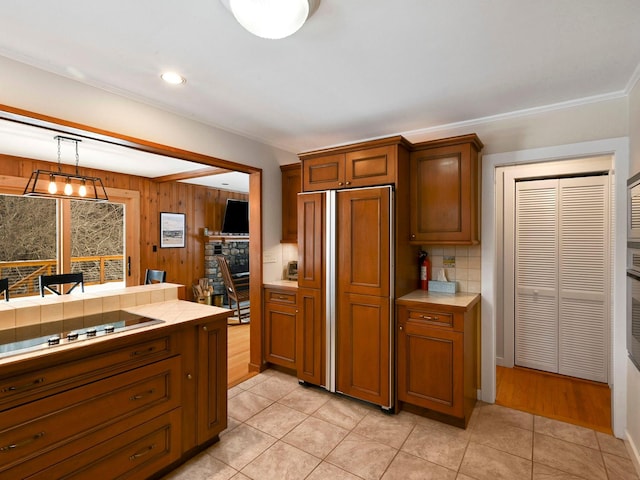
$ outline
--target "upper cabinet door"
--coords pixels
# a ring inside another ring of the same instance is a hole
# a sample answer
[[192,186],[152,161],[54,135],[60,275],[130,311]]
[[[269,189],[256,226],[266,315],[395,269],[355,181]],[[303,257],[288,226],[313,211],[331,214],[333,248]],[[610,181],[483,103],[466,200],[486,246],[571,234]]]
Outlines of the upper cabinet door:
[[301,165],[299,164],[281,166],[282,186],[282,232],[281,243],[297,243],[297,195],[301,190]]
[[303,161],[303,191],[328,190],[342,188],[344,185],[344,163],[345,155],[342,153],[338,154],[330,155],[308,159]]
[[346,153],[345,158],[345,187],[358,187],[389,184],[395,183],[396,177],[396,157],[397,147],[394,145],[368,149]]
[[[432,149],[425,146],[432,142],[424,144],[410,155],[411,215],[411,242],[417,244],[449,244],[470,245],[479,243],[480,170],[478,141],[461,142],[452,138],[452,145],[447,145],[445,141],[437,141]],[[474,135],[470,135],[472,141],[478,138]]]
[[376,296],[390,296],[390,258],[391,218],[390,209],[391,187],[386,187],[356,189],[337,192],[337,229],[338,233],[337,256],[337,272],[339,291]]
[[324,268],[324,234],[325,230],[324,221],[325,199],[327,195],[323,192],[305,193],[298,195],[298,278],[299,287],[318,289],[323,288]]
[[383,139],[299,154],[302,164],[302,191],[332,190],[383,185],[397,185],[399,181],[398,170],[407,173],[403,166],[398,166],[399,162],[406,162],[410,145],[402,136],[396,136]]

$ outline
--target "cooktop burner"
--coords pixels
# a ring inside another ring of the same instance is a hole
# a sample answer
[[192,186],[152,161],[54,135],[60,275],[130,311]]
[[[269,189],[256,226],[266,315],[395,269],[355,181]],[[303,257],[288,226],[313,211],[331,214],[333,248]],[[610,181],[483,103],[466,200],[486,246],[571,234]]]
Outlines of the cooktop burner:
[[105,312],[98,314],[21,327],[0,331],[0,358],[35,351],[54,348],[60,345],[80,342],[103,336],[156,324],[163,323],[163,320],[157,320],[119,310],[111,312]]

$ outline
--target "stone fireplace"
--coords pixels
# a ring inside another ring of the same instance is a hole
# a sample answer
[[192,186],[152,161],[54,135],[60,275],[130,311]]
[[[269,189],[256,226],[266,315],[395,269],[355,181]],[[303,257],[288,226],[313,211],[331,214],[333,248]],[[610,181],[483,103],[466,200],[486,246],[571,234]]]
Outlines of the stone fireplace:
[[222,274],[219,269],[217,261],[215,257],[220,255],[226,258],[232,274],[249,271],[249,240],[239,241],[215,240],[209,240],[205,245],[205,274],[214,290],[213,295],[224,295],[223,303],[228,305]]

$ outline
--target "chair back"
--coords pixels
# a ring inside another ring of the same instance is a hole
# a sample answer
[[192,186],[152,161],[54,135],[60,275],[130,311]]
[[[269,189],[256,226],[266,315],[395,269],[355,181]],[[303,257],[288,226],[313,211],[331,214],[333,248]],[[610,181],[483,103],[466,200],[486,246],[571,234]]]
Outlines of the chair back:
[[[84,292],[84,285],[83,272],[77,273],[70,273],[50,275],[39,275],[39,287],[41,296],[44,296],[45,290],[58,295],[71,293],[78,285],[81,287],[81,291]],[[65,293],[63,285],[70,284],[69,288]],[[60,286],[57,289],[56,286]]]
[[3,278],[5,279],[0,279],[0,293],[4,293],[4,295],[5,301],[9,301],[9,279],[7,278]]
[[230,269],[228,262],[225,257],[221,256],[216,257],[218,264],[219,268],[222,274],[224,284],[228,294],[232,294],[232,298],[235,298],[237,291]]
[[162,283],[166,282],[166,271],[160,270],[146,269],[145,275],[145,279],[144,284]]

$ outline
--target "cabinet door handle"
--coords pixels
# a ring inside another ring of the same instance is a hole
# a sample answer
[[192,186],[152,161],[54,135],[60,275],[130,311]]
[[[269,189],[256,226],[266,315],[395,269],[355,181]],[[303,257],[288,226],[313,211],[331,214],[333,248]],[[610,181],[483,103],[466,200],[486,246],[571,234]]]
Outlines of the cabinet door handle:
[[135,401],[140,400],[148,396],[153,394],[155,391],[155,389],[150,389],[148,391],[131,396],[130,399],[131,401]]
[[130,356],[134,357],[142,355],[147,355],[155,351],[155,347],[152,346],[144,350],[139,350],[132,352]]
[[8,452],[17,448],[23,447],[28,445],[43,437],[45,434],[45,432],[39,432],[31,437],[2,447],[0,447],[0,452]]
[[152,444],[145,448],[140,450],[129,457],[129,460],[132,461],[137,460],[137,459],[146,455],[156,448],[156,444]]
[[347,180],[346,185],[350,185],[352,183],[348,181]]
[[343,182],[338,182],[338,185],[341,186],[343,185]]
[[416,234],[411,234],[411,238],[414,239],[416,238]]
[[403,325],[399,325],[399,330],[402,331],[403,331]]
[[45,378],[43,377],[39,378],[34,380],[35,381],[30,382],[20,385],[14,385],[7,387],[3,388],[0,392],[1,393],[13,392],[25,389],[45,382]]
[[207,326],[203,326],[203,330],[206,331],[208,330]]

